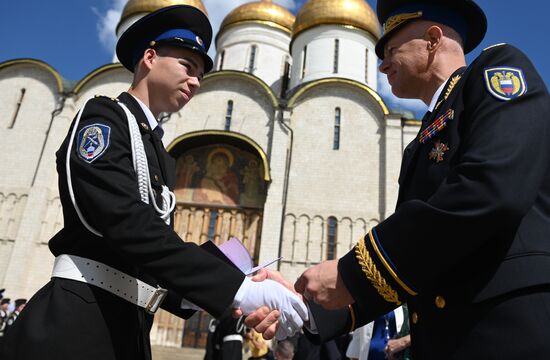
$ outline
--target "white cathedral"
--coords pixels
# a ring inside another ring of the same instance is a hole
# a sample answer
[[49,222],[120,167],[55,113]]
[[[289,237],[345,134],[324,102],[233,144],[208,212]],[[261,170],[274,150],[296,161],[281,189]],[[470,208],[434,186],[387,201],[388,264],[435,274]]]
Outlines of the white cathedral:
[[[407,119],[402,113],[392,112],[377,92],[377,60],[374,49],[380,34],[380,26],[372,9],[364,0],[308,0],[295,16],[281,5],[265,0],[247,3],[231,11],[225,18],[215,38],[216,54],[213,71],[206,75],[195,98],[179,112],[164,115],[161,120],[165,134],[163,140],[168,150],[177,160],[177,203],[175,227],[183,240],[199,243],[210,240],[220,243],[233,236],[240,238],[258,263],[282,257],[276,267],[292,282],[310,265],[342,256],[371,228],[393,212],[397,197],[397,182],[403,149],[418,133],[419,121]],[[48,63],[35,59],[17,59],[0,63],[0,134],[2,146],[0,166],[0,285],[10,297],[29,297],[49,280],[54,259],[48,248],[48,241],[63,225],[54,157],[77,111],[89,97],[98,94],[114,97],[129,88],[131,75],[114,57],[113,63],[99,67],[77,82],[64,80]],[[186,322],[159,311],[151,336],[155,345],[203,347],[208,314],[199,313]],[[174,4],[188,4],[208,13],[201,0],[128,0],[117,28],[117,37],[134,22],[149,12]]]

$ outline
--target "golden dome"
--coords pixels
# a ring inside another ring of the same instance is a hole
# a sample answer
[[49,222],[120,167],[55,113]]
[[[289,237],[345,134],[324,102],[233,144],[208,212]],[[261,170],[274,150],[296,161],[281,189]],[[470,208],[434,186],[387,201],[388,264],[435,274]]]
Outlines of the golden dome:
[[123,10],[119,24],[125,20],[133,15],[140,13],[149,13],[157,10],[162,8],[174,5],[188,5],[193,6],[201,10],[204,14],[208,15],[207,11],[201,0],[129,0],[125,6]]
[[262,0],[241,5],[229,13],[224,19],[220,27],[219,35],[229,26],[245,22],[253,22],[262,23],[290,33],[295,19],[294,15],[285,8],[277,4],[273,4],[271,0]]
[[293,39],[302,32],[315,26],[327,24],[351,26],[357,28],[367,31],[377,39],[380,37],[380,25],[375,13],[366,1],[362,0],[309,0],[300,10],[297,15],[292,32]]

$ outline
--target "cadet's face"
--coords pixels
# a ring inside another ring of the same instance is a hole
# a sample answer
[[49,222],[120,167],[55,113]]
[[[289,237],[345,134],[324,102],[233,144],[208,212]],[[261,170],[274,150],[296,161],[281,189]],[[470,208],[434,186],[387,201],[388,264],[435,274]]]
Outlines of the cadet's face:
[[150,106],[153,113],[168,112],[174,112],[178,111],[189,102],[200,86],[200,82],[204,74],[204,63],[202,57],[194,51],[188,49],[177,47],[164,47],[158,51],[148,76],[149,80],[149,90]]
[[380,66],[380,71],[388,76],[388,80],[392,88],[393,94],[401,98],[418,98],[421,93],[420,89],[423,84],[422,79],[426,77],[426,73],[428,69],[428,53],[426,49],[426,41],[419,36],[418,28],[417,24],[413,23],[401,29],[389,39],[384,48],[384,59]]

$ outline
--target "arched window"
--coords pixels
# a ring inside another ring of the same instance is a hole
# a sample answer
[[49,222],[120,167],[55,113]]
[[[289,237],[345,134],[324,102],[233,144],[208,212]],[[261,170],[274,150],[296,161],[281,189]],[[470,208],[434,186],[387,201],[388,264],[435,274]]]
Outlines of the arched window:
[[212,210],[210,213],[210,217],[208,227],[208,241],[213,241],[216,231],[216,226],[217,222],[218,214],[217,210]]
[[248,72],[253,73],[255,69],[255,64],[257,51],[257,47],[256,45],[252,45],[250,49],[250,54],[248,68]]
[[336,258],[337,233],[337,219],[334,217],[329,217],[327,221],[327,236],[326,259],[328,260],[332,260]]
[[20,96],[15,109],[14,113],[12,117],[11,123],[9,124],[8,129],[12,129],[14,126],[16,122],[22,103],[25,95],[26,89],[24,88],[22,88],[20,92]]
[[301,79],[303,79],[305,75],[306,69],[307,51],[307,45],[306,45],[303,50],[302,64],[300,65],[302,66],[301,71]]
[[231,126],[232,115],[233,109],[233,101],[231,100],[229,100],[227,104],[227,107],[225,121],[225,131],[229,131]]
[[334,129],[333,150],[339,150],[340,142],[340,137],[341,117],[341,110],[339,107],[335,108],[335,116]]
[[225,50],[223,50],[220,55],[218,67],[218,70],[222,70],[223,68],[225,56]]
[[334,42],[334,50],[333,69],[333,73],[338,73],[338,69],[339,53],[339,39],[335,39]]

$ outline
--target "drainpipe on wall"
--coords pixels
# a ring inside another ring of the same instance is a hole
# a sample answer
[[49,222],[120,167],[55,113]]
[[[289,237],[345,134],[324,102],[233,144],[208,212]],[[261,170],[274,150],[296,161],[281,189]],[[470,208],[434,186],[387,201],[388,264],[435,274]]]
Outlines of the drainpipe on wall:
[[[286,107],[286,103],[281,103],[279,106],[279,110],[278,119],[280,123],[283,127],[287,129],[290,135],[290,141],[287,150],[283,189],[282,208],[279,245],[278,253],[278,257],[281,257],[282,253],[283,235],[284,224],[286,212],[286,208],[288,192],[290,167],[292,158],[293,142],[293,131],[291,127],[285,123],[283,114]],[[281,262],[277,262],[277,270],[280,272]]]
[[46,131],[40,154],[36,168],[32,180],[31,187],[34,186],[39,169],[48,139],[50,133],[54,118],[59,115],[62,111],[64,107],[66,99],[72,94],[68,93],[61,93],[58,102],[57,107],[52,111],[50,120],[48,128]]

